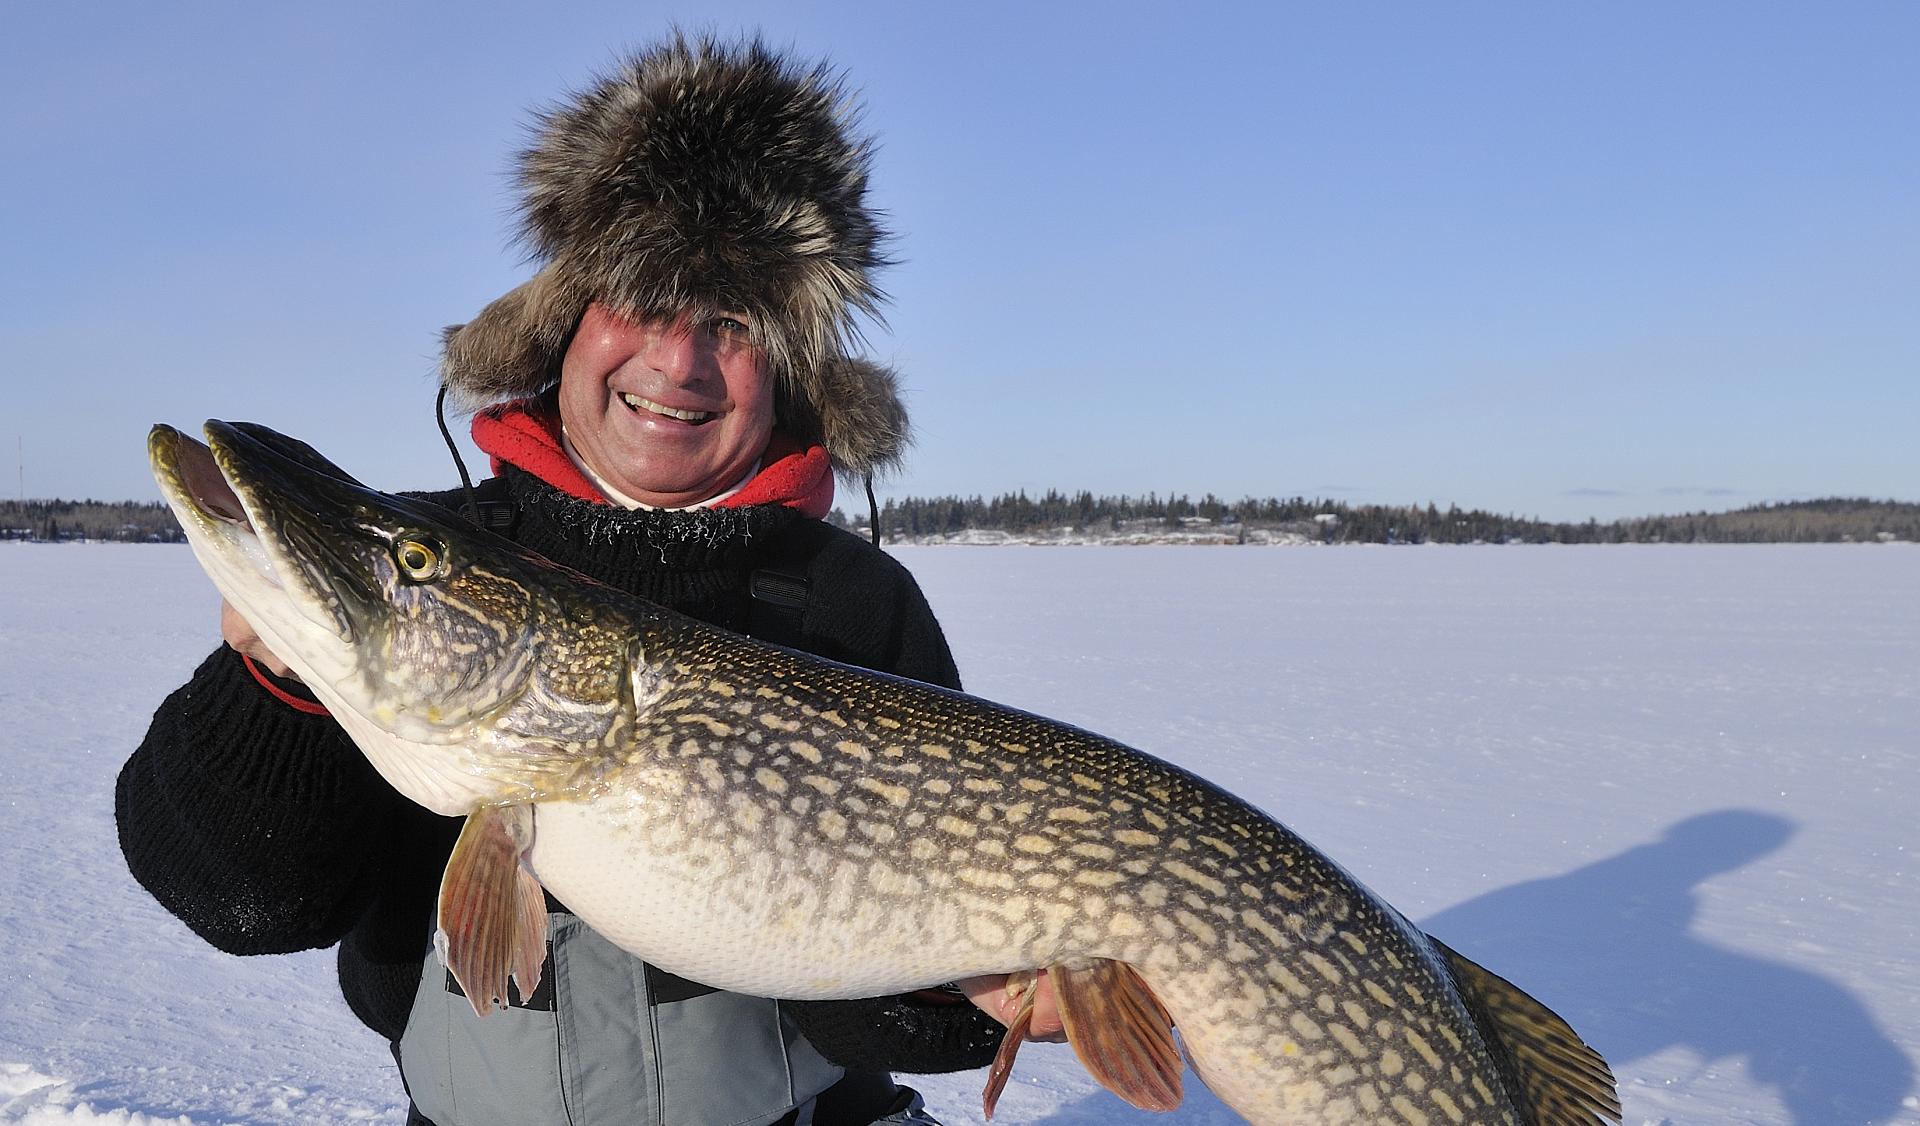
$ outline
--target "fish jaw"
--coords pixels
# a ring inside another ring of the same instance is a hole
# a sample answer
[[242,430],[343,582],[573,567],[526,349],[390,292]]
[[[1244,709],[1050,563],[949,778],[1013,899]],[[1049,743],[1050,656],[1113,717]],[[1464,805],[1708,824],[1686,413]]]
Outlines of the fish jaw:
[[354,675],[356,664],[351,627],[344,615],[324,611],[311,592],[298,587],[285,563],[256,529],[254,511],[243,494],[231,487],[211,448],[168,426],[156,425],[149,434],[149,460],[164,498],[182,527],[195,557],[226,601],[246,619],[264,643],[307,683],[341,683]]

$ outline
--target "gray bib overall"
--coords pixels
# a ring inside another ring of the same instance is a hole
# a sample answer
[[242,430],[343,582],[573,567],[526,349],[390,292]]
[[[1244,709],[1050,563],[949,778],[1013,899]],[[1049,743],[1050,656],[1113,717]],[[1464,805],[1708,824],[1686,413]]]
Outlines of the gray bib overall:
[[408,1092],[421,1113],[443,1126],[768,1126],[838,1081],[844,1070],[828,1062],[782,1017],[778,1001],[716,991],[661,973],[616,947],[569,913],[553,912],[549,920],[549,958],[539,990],[512,1006],[478,1018],[435,954],[428,956],[399,1055]]

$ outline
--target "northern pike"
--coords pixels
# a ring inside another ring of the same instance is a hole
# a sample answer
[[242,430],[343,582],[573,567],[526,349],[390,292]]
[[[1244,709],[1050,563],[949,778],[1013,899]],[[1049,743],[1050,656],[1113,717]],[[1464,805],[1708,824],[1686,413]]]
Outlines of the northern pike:
[[987,1079],[989,1116],[1029,1017],[1037,971],[1048,971],[1072,1046],[1094,1077],[1136,1106],[1169,1110],[1181,1102],[1182,1044],[1195,1073],[1233,1110],[1260,1126],[1355,1122],[1545,1124],[1617,1122],[1621,1111],[1606,1062],[1541,1003],[1421,931],[1329,858],[1259,809],[1190,772],[1087,731],[954,691],[831,662],[717,629],[569,572],[430,503],[369,490],[305,445],[260,426],[208,422],[206,446],[162,425],[149,436],[151,467],[206,572],[276,654],[297,672],[396,790],[437,813],[467,817],[442,882],[436,948],[483,1017],[514,983],[531,994],[545,953],[544,886],[614,944],[677,975],[741,993],[798,1000],[891,995],[976,975],[1006,973],[1024,1005]]

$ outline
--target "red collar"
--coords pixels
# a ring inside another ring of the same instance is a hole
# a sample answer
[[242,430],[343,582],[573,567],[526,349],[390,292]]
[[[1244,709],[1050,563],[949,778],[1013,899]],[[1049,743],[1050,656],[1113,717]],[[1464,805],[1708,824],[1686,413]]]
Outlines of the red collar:
[[[513,400],[490,407],[474,416],[471,432],[476,445],[489,456],[496,475],[504,464],[513,465],[573,497],[598,503],[609,503],[567,455],[559,438],[559,418],[551,402],[537,398]],[[812,518],[823,518],[831,508],[834,486],[832,469],[824,446],[804,446],[776,429],[763,456],[761,471],[741,489],[712,507],[740,507],[772,503],[793,508]]]

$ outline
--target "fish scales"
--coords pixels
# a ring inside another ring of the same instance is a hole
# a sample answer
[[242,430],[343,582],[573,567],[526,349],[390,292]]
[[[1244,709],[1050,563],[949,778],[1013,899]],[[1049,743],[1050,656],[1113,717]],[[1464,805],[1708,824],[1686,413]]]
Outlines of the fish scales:
[[[636,847],[604,865],[611,841],[567,837],[564,848],[545,834],[560,806],[541,807],[534,870],[567,903],[603,903],[612,889],[574,881],[575,866],[631,881],[637,867],[659,870],[664,887],[636,893],[671,901],[695,892],[728,904],[706,927],[672,915],[631,934],[621,921],[649,914],[627,910],[588,921],[656,954],[673,971],[741,990],[795,994],[789,973],[806,974],[812,996],[863,996],[881,982],[932,981],[1098,956],[1134,964],[1172,1014],[1207,1082],[1223,1097],[1248,1075],[1291,1121],[1359,1121],[1379,1112],[1437,1121],[1521,1122],[1480,1077],[1498,1067],[1481,1044],[1456,1032],[1471,1023],[1440,963],[1408,923],[1281,824],[1206,780],[1095,734],[929,686],[834,667],[701,628],[651,633],[641,651],[674,654],[652,668],[655,694],[632,747],[614,751],[603,798],[581,819]],[[790,936],[790,958],[755,975],[738,968],[764,958],[763,929]],[[852,947],[861,960],[836,977],[821,975]]]
[[[1255,1124],[1373,1122],[1586,1124],[1620,1117],[1606,1063],[1540,1003],[1426,936],[1327,857],[1263,812],[1196,775],[1096,734],[973,697],[764,645],[591,583],[425,505],[367,489],[307,447],[263,428],[208,423],[211,451],[162,426],[149,439],[155,475],[209,576],[310,686],[391,784],[431,810],[469,815],[446,878],[450,887],[498,886],[503,917],[541,899],[473,878],[465,864],[523,865],[612,942],[682,976],[742,992],[799,999],[887,995],[978,974],[1055,969],[1081,1003],[1116,1020],[1149,1019],[1080,991],[1147,987],[1177,1027],[1195,1071],[1230,1106]],[[506,962],[450,960],[482,1015],[505,990]],[[538,929],[510,927],[514,976],[538,967]],[[1080,1027],[1075,1048],[1135,1044],[1126,1028]]]

